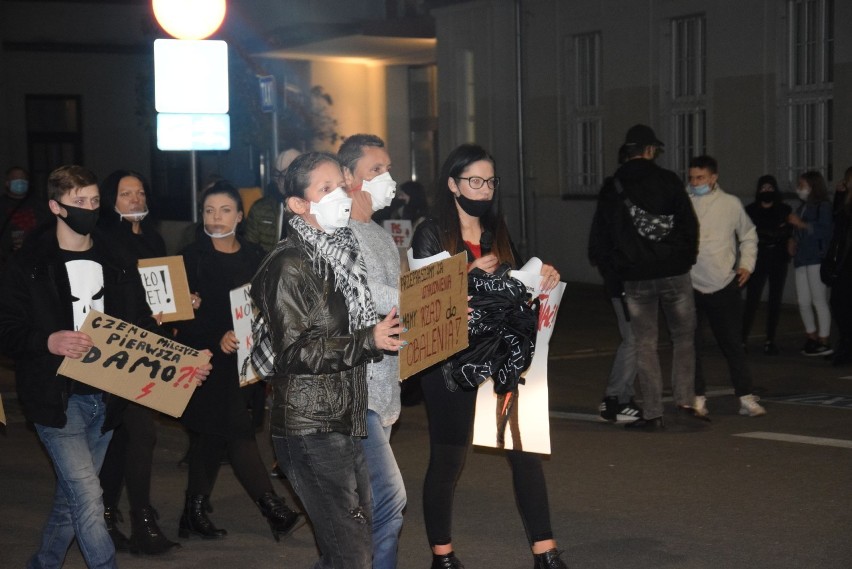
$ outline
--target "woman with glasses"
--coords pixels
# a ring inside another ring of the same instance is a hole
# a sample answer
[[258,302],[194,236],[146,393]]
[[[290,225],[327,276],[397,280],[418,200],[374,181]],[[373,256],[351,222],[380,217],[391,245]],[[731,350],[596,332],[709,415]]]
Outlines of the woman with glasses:
[[[443,164],[436,188],[434,216],[419,225],[413,237],[412,246],[415,258],[425,258],[447,250],[452,255],[465,251],[469,262],[468,269],[478,268],[491,274],[504,262],[516,269],[521,263],[513,245],[495,194],[501,182],[496,175],[494,159],[481,146],[466,144],[454,149]],[[470,443],[476,399],[476,390],[467,391],[459,388],[444,372],[453,365],[449,360],[426,371],[421,382],[429,422],[430,444],[430,460],[424,483],[423,502],[426,531],[433,555],[432,569],[455,569],[465,567],[454,554],[451,532],[454,491]],[[562,569],[567,567],[559,557],[551,527],[546,485],[540,455],[509,449],[506,454],[512,470],[515,498],[520,509],[535,562],[535,569]],[[542,288],[549,289],[559,283],[559,274],[552,266],[544,265],[542,272]],[[493,237],[490,250],[483,236],[487,230]]]

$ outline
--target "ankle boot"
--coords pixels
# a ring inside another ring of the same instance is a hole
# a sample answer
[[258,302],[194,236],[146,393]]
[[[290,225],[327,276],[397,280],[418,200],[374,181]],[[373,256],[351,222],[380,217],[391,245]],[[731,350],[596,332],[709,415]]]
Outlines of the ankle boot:
[[205,508],[205,501],[208,500],[208,496],[202,495],[187,495],[186,499],[185,508],[180,520],[178,536],[182,538],[188,538],[191,533],[199,536],[205,539],[217,539],[227,535],[227,531],[223,529],[218,529],[208,517]]
[[134,554],[157,555],[164,553],[174,547],[180,547],[179,543],[171,541],[165,537],[157,523],[158,515],[155,509],[150,506],[146,506],[138,511],[131,511],[131,521],[130,552]]
[[535,559],[534,569],[568,569],[567,565],[558,557],[564,552],[558,551],[555,547],[541,554],[534,554],[534,561]]
[[106,523],[108,532],[114,544],[115,549],[118,551],[125,551],[129,549],[129,540],[117,527],[119,522],[123,522],[123,517],[121,513],[117,508],[110,506],[105,506],[104,512],[104,516]]
[[464,569],[464,565],[460,561],[455,555],[453,551],[444,555],[438,555],[433,553],[431,569]]
[[300,526],[301,515],[292,510],[285,504],[284,500],[272,492],[267,492],[255,501],[261,512],[267,519],[274,537],[276,541],[280,541],[280,536],[287,536]]

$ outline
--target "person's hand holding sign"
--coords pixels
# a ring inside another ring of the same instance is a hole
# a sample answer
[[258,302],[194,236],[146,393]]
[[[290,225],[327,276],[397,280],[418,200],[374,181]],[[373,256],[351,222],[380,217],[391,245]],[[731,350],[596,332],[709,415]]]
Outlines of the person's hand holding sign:
[[91,337],[85,333],[67,330],[53,332],[48,338],[48,348],[49,352],[55,355],[78,359],[88,353],[93,344]]
[[220,348],[224,353],[229,354],[236,352],[239,346],[239,341],[234,331],[229,329],[223,336],[220,341]]
[[373,336],[376,347],[382,350],[391,351],[398,351],[405,343],[398,338],[401,330],[400,321],[397,312],[397,308],[393,307],[388,315],[374,326]]
[[[209,375],[212,369],[212,364],[208,362],[208,363],[202,365],[195,368],[194,378],[196,381],[196,385],[200,387]],[[213,354],[210,350],[202,350],[200,353],[204,354],[211,358],[212,358]]]

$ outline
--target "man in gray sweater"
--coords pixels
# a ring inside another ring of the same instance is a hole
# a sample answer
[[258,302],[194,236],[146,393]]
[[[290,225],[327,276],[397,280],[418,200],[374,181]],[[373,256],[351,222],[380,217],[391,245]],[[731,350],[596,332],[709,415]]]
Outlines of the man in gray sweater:
[[[396,185],[389,173],[391,161],[382,139],[374,135],[358,134],[346,138],[337,155],[343,167],[347,193],[353,199],[349,226],[358,240],[367,269],[368,285],[379,314],[384,315],[398,309],[400,264],[398,251],[391,235],[371,219],[373,213],[389,206],[395,193]],[[400,412],[399,362],[397,353],[386,352],[381,360],[368,364],[368,409],[367,418],[368,436],[363,441],[365,457],[369,469],[373,503],[372,529],[373,545],[373,569],[396,569],[398,544],[406,501],[406,493],[401,474],[389,443],[392,425],[398,419]]]

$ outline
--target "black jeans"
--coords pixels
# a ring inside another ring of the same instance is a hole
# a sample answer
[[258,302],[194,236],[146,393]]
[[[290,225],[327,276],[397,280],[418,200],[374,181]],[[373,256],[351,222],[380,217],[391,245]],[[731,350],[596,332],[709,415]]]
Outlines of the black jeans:
[[742,301],[740,289],[736,279],[719,291],[707,294],[694,290],[695,308],[698,322],[695,336],[696,340],[696,360],[695,391],[696,395],[705,395],[706,383],[701,363],[703,322],[707,322],[728,364],[731,382],[737,396],[750,395],[752,390],[752,379],[746,360],[745,351],[742,344]]
[[103,490],[103,499],[105,507],[118,507],[122,486],[126,482],[128,498],[131,511],[137,511],[144,507],[151,505],[150,496],[153,455],[157,437],[155,419],[156,411],[138,404],[130,402],[124,412],[122,424],[115,430],[100,472],[100,479]]
[[789,255],[777,246],[771,249],[759,249],[756,265],[754,271],[746,285],[746,297],[743,324],[743,341],[745,342],[750,334],[765,284],[769,282],[769,289],[767,303],[766,330],[766,341],[774,342],[779,319],[783,295],[789,263]]
[[[430,460],[424,483],[423,496],[423,508],[428,541],[430,545],[444,545],[452,542],[452,515],[455,486],[463,468],[467,451],[470,445],[476,399],[476,391],[457,390],[452,392],[446,387],[440,365],[433,368],[422,377],[421,385],[429,421],[430,445]],[[526,452],[509,450],[506,454],[511,466],[514,492],[530,544],[552,538],[547,489],[540,455]]]

